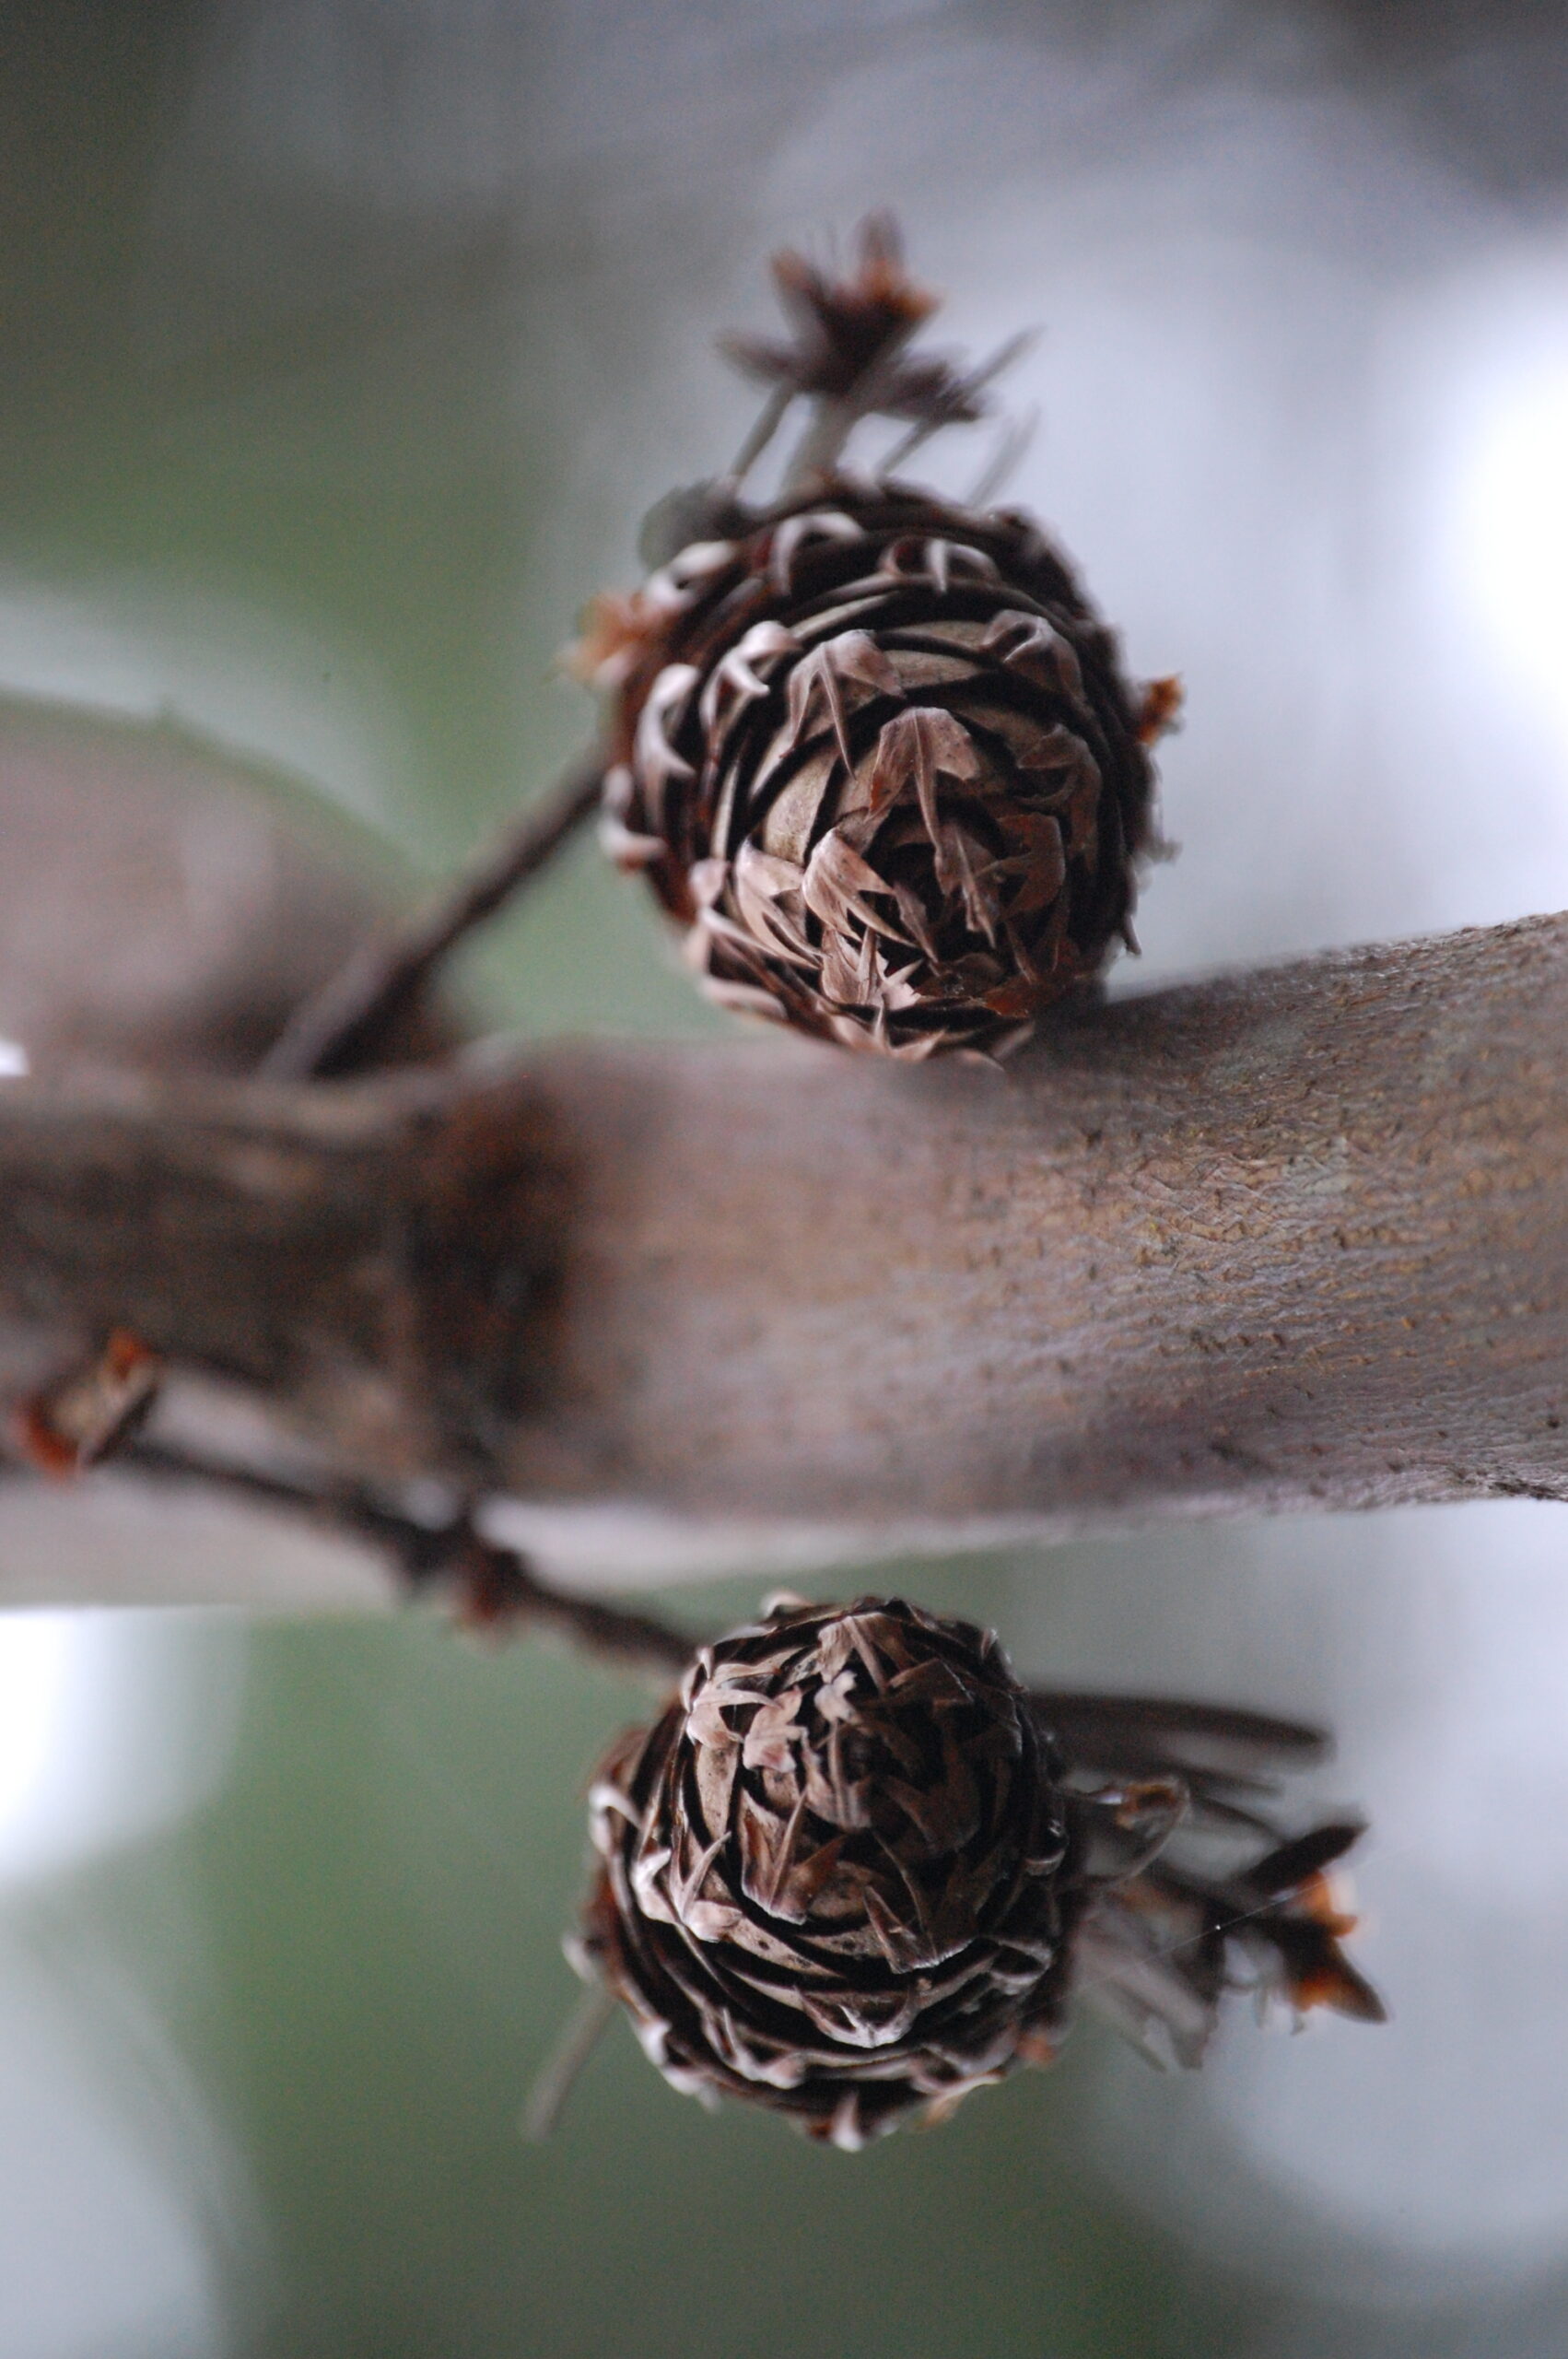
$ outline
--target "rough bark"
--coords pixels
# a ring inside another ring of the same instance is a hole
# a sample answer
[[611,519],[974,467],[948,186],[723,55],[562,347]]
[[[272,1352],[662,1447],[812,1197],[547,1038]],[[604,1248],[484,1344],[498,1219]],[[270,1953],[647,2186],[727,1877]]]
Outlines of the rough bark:
[[135,1080],[0,1088],[0,1353],[14,1372],[111,1323],[128,1323],[184,1367],[230,1379],[338,1465],[369,1473],[431,1472],[539,1498],[638,1502],[700,1517],[1059,1530],[1145,1517],[1515,1495],[1568,1497],[1568,917],[1326,957],[1059,1016],[1041,1047],[1008,1070],[883,1068],[773,1038],[720,1047],[580,1044],[376,1083],[313,1086]]

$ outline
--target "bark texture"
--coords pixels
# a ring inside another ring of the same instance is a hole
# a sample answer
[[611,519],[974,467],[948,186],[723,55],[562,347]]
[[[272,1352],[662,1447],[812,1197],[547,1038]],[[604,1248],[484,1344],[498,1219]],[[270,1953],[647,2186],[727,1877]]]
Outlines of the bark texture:
[[364,1473],[436,1471],[543,1497],[638,1500],[707,1516],[1077,1528],[1151,1515],[1568,1493],[1568,917],[1359,952],[1053,1016],[1042,1043],[1006,1071],[871,1065],[806,1043],[568,1045],[519,1059],[334,1087],[127,1079],[0,1087],[0,1356],[12,1374],[122,1323],[186,1367],[234,1379],[325,1456]]

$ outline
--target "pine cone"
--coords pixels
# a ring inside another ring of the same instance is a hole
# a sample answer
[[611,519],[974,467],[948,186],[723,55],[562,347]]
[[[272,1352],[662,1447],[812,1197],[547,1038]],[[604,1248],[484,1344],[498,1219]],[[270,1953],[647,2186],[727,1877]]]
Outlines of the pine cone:
[[1129,937],[1136,857],[1152,839],[1153,769],[1142,740],[1146,711],[1065,562],[1023,515],[963,511],[907,486],[836,482],[829,493],[773,514],[743,537],[691,546],[647,586],[632,630],[658,617],[653,660],[637,661],[621,691],[617,723],[622,757],[606,778],[607,844],[623,864],[645,869],[713,1000],[847,1043],[912,1059],[959,1047],[998,1053],[1024,1038],[1036,1015]]
[[[1240,1919],[1259,1980],[1296,1999],[1370,2013],[1377,2003],[1340,1954],[1320,1871],[1360,1830],[1332,1826],[1226,1877],[1168,1863],[1171,1840],[1183,1822],[1235,1821],[1235,1790],[1254,1790],[1258,1760],[1317,1743],[1309,1731],[1202,1709],[1058,1699],[1086,1755],[1069,1769],[1042,1708],[1015,1680],[993,1634],[871,1597],[847,1608],[787,1602],[698,1654],[661,1719],[621,1742],[594,1784],[591,1835],[600,1863],[586,1909],[578,1963],[626,2001],[649,2055],[680,2090],[747,2098],[782,2111],[813,2134],[852,2148],[919,2108],[942,2112],[972,2088],[1052,2055],[1087,1944],[1112,2003],[1141,2035],[1163,2028],[1174,2051],[1191,2061],[1228,1978]],[[1146,1774],[1084,1786],[1084,1772],[1119,1750]],[[1152,1941],[1152,1924],[1175,1929],[1174,1949]]]
[[[997,1055],[1025,1038],[1036,1015],[1130,937],[1136,861],[1153,843],[1151,744],[1179,701],[1174,680],[1135,691],[1066,561],[1022,513],[959,508],[889,475],[863,482],[842,471],[844,444],[864,418],[914,421],[901,448],[987,414],[989,382],[1028,339],[1019,337],[971,374],[907,346],[936,301],[906,276],[895,225],[880,216],[863,224],[858,269],[839,281],[790,252],[773,266],[793,337],[724,339],[729,357],[773,390],[731,475],[669,496],[646,521],[644,555],[661,569],[632,597],[599,600],[576,654],[580,671],[616,696],[603,836],[613,857],[647,874],[713,1000],[846,1043],[914,1060],[955,1047]],[[778,501],[760,510],[741,499],[740,484],[796,400],[813,413]]]

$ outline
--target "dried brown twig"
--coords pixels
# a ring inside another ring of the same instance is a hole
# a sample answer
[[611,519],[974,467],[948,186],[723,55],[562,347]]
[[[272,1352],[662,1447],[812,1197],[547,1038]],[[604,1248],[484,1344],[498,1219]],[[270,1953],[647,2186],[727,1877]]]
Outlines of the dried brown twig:
[[471,868],[389,938],[365,945],[323,987],[300,1004],[259,1068],[264,1077],[280,1080],[330,1079],[375,1063],[380,1045],[415,996],[462,938],[490,917],[543,868],[590,815],[600,798],[603,757],[594,750],[571,766],[552,792],[508,826]]
[[486,1536],[475,1524],[473,1508],[464,1504],[432,1520],[422,1520],[360,1483],[298,1480],[153,1440],[134,1440],[117,1456],[119,1467],[155,1483],[200,1485],[263,1508],[278,1508],[365,1543],[388,1557],[412,1593],[447,1586],[456,1597],[462,1620],[483,1628],[500,1629],[529,1625],[554,1630],[597,1655],[668,1677],[684,1670],[694,1647],[689,1637],[659,1620],[601,1600],[561,1592],[539,1579],[521,1553]]

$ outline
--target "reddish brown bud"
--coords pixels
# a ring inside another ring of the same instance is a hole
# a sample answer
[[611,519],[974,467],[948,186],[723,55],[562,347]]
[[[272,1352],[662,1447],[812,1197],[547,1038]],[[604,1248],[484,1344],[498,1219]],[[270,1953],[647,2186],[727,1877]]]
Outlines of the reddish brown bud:
[[62,1372],[53,1382],[23,1402],[16,1414],[15,1435],[23,1453],[41,1473],[64,1480],[110,1455],[133,1436],[152,1407],[165,1372],[162,1358],[127,1329],[114,1329],[99,1353]]

